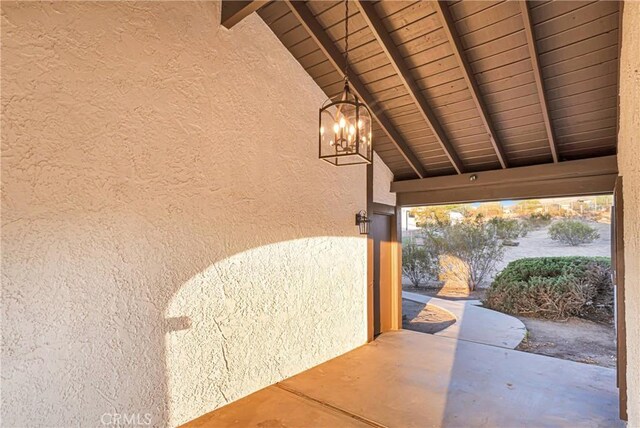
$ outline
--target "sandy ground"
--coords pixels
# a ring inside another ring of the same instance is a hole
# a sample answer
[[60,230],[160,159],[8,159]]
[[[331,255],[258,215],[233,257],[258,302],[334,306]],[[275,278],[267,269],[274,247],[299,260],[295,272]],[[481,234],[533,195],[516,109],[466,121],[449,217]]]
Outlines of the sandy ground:
[[455,322],[455,317],[447,311],[435,306],[427,304],[427,305],[403,299],[402,301],[403,319],[403,328],[405,329],[432,334],[442,330]]
[[528,334],[524,341],[515,349],[583,363],[593,364],[606,367],[615,368],[616,364],[616,342],[614,326],[601,324],[577,318],[571,318],[565,322],[544,320],[522,317],[517,317],[527,326]]
[[496,269],[496,273],[500,271],[510,262],[521,258],[540,257],[569,256],[611,256],[610,224],[592,222],[587,223],[596,229],[601,237],[592,243],[574,247],[564,245],[556,241],[551,240],[548,236],[548,228],[533,231],[529,232],[527,236],[519,239],[520,245],[516,247],[505,247],[504,259],[497,264]]

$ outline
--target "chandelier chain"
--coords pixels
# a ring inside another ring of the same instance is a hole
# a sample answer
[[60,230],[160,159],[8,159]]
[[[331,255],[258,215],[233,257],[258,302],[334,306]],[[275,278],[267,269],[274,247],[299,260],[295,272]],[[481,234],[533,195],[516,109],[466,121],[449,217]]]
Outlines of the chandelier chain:
[[345,0],[345,60],[344,75],[345,81],[348,81],[348,64],[349,44],[348,38],[349,36],[349,1]]

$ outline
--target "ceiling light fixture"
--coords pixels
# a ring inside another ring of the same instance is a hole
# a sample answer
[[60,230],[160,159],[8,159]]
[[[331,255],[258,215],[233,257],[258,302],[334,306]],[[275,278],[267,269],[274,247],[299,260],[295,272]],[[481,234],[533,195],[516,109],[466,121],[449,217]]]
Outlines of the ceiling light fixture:
[[350,89],[348,74],[348,60],[349,46],[348,42],[349,30],[349,1],[345,0],[345,20],[344,89],[342,93],[333,99],[326,99],[319,111],[319,158],[337,166],[360,164],[370,164],[372,160],[372,147],[371,116],[368,109]]

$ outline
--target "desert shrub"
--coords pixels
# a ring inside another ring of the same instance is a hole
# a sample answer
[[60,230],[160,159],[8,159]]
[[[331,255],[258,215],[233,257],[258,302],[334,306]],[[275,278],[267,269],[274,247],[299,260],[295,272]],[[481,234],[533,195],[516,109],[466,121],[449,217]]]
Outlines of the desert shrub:
[[529,229],[533,230],[542,228],[548,226],[551,222],[551,215],[546,213],[532,213],[527,217],[526,222]]
[[592,242],[600,236],[594,228],[583,222],[575,220],[564,219],[553,224],[549,229],[548,235],[552,240],[556,240],[566,245],[575,246]]
[[428,279],[437,276],[438,264],[438,259],[437,254],[424,247],[409,242],[407,245],[403,245],[402,252],[402,266],[403,274],[410,280],[414,287],[418,287]]
[[403,247],[411,244],[415,244],[415,239],[412,237],[402,236],[402,243]]
[[460,263],[453,263],[449,266],[442,267],[452,276],[467,284],[470,290],[475,290],[478,285],[482,284],[489,273],[494,269],[497,262],[501,260],[504,254],[504,250],[497,235],[495,226],[484,222],[479,216],[476,219],[454,224],[441,224],[435,227],[425,229],[426,245],[438,254],[446,254],[452,256],[460,261],[465,268],[461,268]]
[[495,229],[497,235],[499,239],[511,241],[515,241],[520,237],[525,237],[528,231],[528,228],[522,224],[516,219],[507,219],[499,217],[495,217],[488,221]]
[[594,263],[589,266],[585,276],[585,280],[594,287],[595,294],[587,305],[581,309],[580,316],[586,318],[597,321],[612,321],[615,306],[614,295],[614,287],[612,281],[612,273],[610,261],[606,263]]
[[498,274],[487,291],[483,302],[485,306],[510,314],[553,319],[566,318],[570,316],[585,316],[590,312],[599,312],[607,318],[613,314],[613,285],[611,281],[611,265],[609,257],[544,257],[542,258],[527,258],[514,261]]

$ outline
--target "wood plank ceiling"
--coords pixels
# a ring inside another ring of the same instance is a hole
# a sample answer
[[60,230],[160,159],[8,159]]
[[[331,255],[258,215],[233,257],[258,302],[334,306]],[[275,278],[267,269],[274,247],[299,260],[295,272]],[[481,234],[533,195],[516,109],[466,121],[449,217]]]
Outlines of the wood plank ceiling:
[[[590,2],[584,1],[454,1],[443,3],[424,1],[352,1],[350,5],[350,77],[356,91],[370,107],[377,120],[374,124],[374,149],[394,173],[396,181],[424,176],[437,176],[531,165],[616,154],[619,3],[611,1]],[[340,94],[344,77],[335,65],[345,48],[344,2],[311,0],[306,2],[272,1],[258,12],[264,21],[330,98]]]

